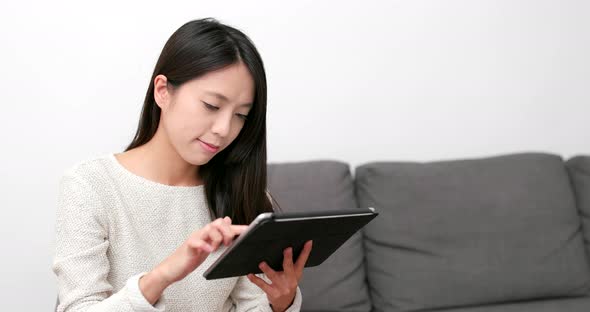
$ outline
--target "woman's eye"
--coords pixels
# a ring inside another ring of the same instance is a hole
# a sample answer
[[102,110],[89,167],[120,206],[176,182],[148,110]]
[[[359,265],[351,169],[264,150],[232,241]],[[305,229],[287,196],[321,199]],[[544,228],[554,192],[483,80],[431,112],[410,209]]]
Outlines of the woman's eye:
[[247,121],[248,116],[243,114],[237,114],[237,116],[241,119],[245,121],[246,119]]
[[203,103],[207,109],[212,110],[217,110],[220,108],[213,105],[209,104],[205,102],[203,102]]

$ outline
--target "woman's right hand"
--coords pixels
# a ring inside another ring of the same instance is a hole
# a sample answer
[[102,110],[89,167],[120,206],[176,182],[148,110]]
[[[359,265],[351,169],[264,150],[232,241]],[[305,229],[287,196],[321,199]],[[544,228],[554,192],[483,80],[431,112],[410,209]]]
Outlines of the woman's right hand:
[[158,300],[165,288],[177,281],[181,280],[197,268],[208,256],[212,252],[218,249],[221,244],[228,246],[233,240],[236,235],[239,235],[247,229],[248,225],[232,225],[229,217],[219,218],[200,229],[192,233],[190,237],[168,257],[150,272],[142,277],[139,282],[139,287],[145,297],[152,305]]

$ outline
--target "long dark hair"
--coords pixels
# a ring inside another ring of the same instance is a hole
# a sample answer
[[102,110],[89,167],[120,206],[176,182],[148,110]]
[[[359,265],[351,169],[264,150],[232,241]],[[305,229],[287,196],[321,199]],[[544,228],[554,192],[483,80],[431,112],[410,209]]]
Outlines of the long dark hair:
[[265,71],[261,57],[251,40],[243,33],[212,18],[189,21],[173,33],[166,43],[156,64],[145,98],[136,134],[126,151],[145,144],[155,135],[160,120],[161,110],[154,100],[154,78],[161,74],[167,77],[167,81],[175,88],[189,81],[205,74],[242,61],[249,70],[255,84],[254,102],[247,120],[239,134],[231,144],[198,170],[200,177],[204,182],[204,188],[212,219],[227,216],[231,217],[234,224],[249,224],[259,213],[273,211],[272,199],[266,193],[267,183],[266,114],[267,98],[267,88]]

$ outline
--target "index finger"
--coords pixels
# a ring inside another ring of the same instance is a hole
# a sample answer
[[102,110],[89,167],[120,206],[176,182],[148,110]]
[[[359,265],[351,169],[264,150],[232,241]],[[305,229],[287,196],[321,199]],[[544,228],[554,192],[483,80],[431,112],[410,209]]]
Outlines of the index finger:
[[248,225],[230,225],[230,229],[233,231],[234,235],[239,235],[246,231],[246,230],[248,227]]

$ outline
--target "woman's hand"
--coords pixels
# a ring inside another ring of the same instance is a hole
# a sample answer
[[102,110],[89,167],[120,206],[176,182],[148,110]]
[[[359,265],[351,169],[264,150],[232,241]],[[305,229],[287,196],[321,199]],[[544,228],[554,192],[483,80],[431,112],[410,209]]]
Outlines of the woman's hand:
[[244,232],[248,226],[244,225],[232,225],[229,217],[219,218],[197,231],[193,232],[189,238],[174,252],[154,269],[140,279],[139,286],[145,298],[153,305],[160,297],[164,289],[170,285],[184,278],[198,267],[208,256],[212,252],[218,249],[222,243],[227,246],[232,242],[235,236]]
[[208,256],[212,252],[217,250],[222,243],[227,246],[232,242],[235,236],[241,234],[248,227],[245,225],[232,225],[229,217],[219,218],[203,227],[203,228],[192,233],[190,237],[171,255],[160,264],[158,268],[164,279],[171,284],[182,279],[197,268]]
[[291,247],[284,250],[283,268],[282,272],[274,271],[269,265],[262,261],[259,266],[262,271],[270,280],[273,284],[269,284],[264,280],[252,274],[248,274],[248,279],[262,289],[266,294],[273,311],[285,311],[290,307],[294,300],[297,291],[298,283],[302,276],[303,270],[312,248],[312,241],[307,241],[295,264],[293,262],[293,252]]

